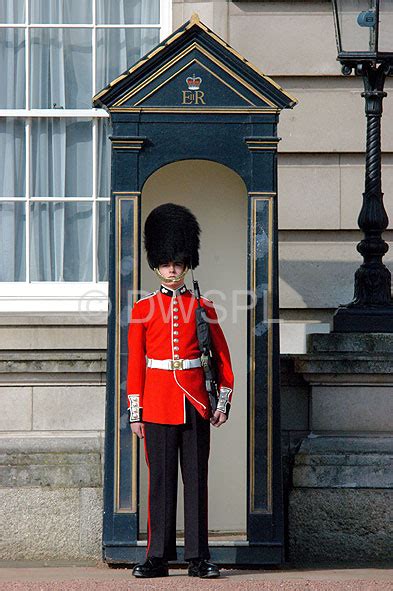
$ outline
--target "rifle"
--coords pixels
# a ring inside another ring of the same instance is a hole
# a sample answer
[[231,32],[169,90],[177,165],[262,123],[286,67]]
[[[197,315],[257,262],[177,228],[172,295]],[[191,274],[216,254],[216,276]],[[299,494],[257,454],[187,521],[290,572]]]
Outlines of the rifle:
[[198,281],[194,279],[193,272],[192,274],[194,291],[198,304],[198,306],[195,311],[196,317],[196,328],[199,347],[201,354],[201,362],[205,375],[205,384],[209,397],[212,412],[214,413],[217,408],[218,398],[218,388],[216,376],[217,374],[211,347],[209,324],[205,309],[200,305],[200,293]]

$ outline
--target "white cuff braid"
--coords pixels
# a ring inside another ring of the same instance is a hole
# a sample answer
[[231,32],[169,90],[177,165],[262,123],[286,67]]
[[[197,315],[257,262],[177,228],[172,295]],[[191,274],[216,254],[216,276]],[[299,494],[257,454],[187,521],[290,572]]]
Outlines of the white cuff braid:
[[129,406],[130,418],[130,422],[140,422],[142,419],[142,409],[139,404],[140,398],[139,394],[130,394],[129,396],[128,394]]
[[227,387],[221,386],[219,390],[219,396],[217,406],[217,410],[224,413],[228,416],[229,414],[230,404],[229,399],[231,392],[232,394],[232,389]]

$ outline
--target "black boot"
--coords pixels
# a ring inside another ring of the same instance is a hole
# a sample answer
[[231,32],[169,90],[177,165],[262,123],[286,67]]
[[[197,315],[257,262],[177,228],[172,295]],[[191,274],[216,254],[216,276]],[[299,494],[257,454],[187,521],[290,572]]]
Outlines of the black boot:
[[219,569],[215,564],[209,562],[204,559],[194,559],[189,562],[188,572],[188,576],[194,577],[207,578],[217,578],[220,576]]
[[168,563],[164,559],[160,558],[151,557],[146,559],[145,563],[141,563],[135,566],[132,573],[135,577],[142,578],[164,577],[169,575],[168,568]]

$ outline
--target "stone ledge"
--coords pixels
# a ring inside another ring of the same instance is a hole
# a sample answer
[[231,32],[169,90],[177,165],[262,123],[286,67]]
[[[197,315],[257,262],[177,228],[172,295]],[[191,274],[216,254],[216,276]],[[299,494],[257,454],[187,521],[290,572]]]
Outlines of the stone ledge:
[[94,452],[101,452],[103,448],[103,439],[100,433],[93,432],[87,433],[75,433],[65,434],[61,432],[55,434],[47,431],[40,433],[15,433],[10,434],[0,433],[0,453],[42,453],[55,451],[61,453],[76,453],[81,452],[85,453]]
[[328,334],[309,334],[307,337],[308,353],[315,353],[327,352],[334,353],[362,353],[366,355],[374,356],[374,354],[380,354],[382,358],[391,356],[393,352],[393,334],[383,333],[336,333],[332,332]]
[[57,326],[61,328],[68,325],[73,326],[102,326],[106,327],[107,323],[107,313],[95,312],[91,313],[85,312],[81,313],[71,312],[35,312],[33,311],[28,313],[15,311],[11,312],[0,312],[0,326],[37,326],[41,327],[46,326]]
[[294,356],[294,367],[296,372],[302,373],[304,378],[311,383],[324,381],[341,383],[349,381],[354,382],[365,380],[369,383],[382,382],[387,385],[393,382],[393,335],[385,333],[331,333],[326,334],[322,333],[315,333],[307,335],[307,354]]
[[99,326],[69,325],[32,325],[0,326],[0,350],[11,351],[38,351],[42,350],[49,351],[60,351],[64,350],[77,351],[99,351],[106,350],[107,346],[107,331],[106,327]]
[[328,436],[321,436],[311,435],[302,442],[302,450],[306,453],[311,453],[320,454],[332,452],[345,453],[387,453],[393,454],[393,437],[350,437]]
[[39,351],[33,350],[31,351],[0,351],[0,374],[21,373],[46,373],[95,372],[101,373],[106,371],[106,351],[92,351],[86,350],[82,351],[60,350]]
[[30,437],[25,439],[21,437],[0,437],[0,488],[40,487],[61,488],[102,487],[102,442],[100,434],[87,437]]
[[335,353],[337,354],[313,355],[303,355],[295,357],[295,371],[303,374],[304,379],[308,382],[336,382],[340,383],[345,382],[350,383],[362,381],[367,383],[376,382],[382,382],[387,385],[393,383],[393,359],[391,354],[384,356],[362,356],[349,354]]
[[62,454],[58,453],[34,454],[25,454],[21,455],[11,454],[4,455],[0,453],[0,488],[42,487],[59,488],[69,488],[98,487],[102,486],[101,471],[101,460],[99,454]]
[[388,489],[393,488],[393,437],[370,438],[352,437],[309,437],[304,439],[296,456],[293,472],[293,488],[370,488]]

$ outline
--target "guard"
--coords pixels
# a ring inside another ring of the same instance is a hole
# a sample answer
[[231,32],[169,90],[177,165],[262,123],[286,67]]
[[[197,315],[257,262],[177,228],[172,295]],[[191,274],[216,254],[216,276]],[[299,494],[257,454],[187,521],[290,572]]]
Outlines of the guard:
[[216,411],[212,410],[206,386],[196,328],[195,311],[198,306],[197,296],[184,285],[184,278],[188,270],[196,268],[199,263],[200,227],[193,213],[184,206],[166,203],[152,210],[146,220],[144,232],[144,243],[149,265],[161,279],[160,289],[140,299],[133,307],[129,324],[127,386],[128,404],[132,432],[144,439],[149,478],[148,489],[148,540],[146,561],[133,569],[135,577],[153,577],[168,576],[168,561],[176,560],[176,520],[178,461],[179,456],[184,486],[184,501],[185,559],[189,562],[188,575],[204,578],[215,578],[219,576],[219,567],[209,562],[207,507],[208,462],[210,445],[210,423],[217,428],[226,422],[230,407],[234,380],[228,346],[218,321],[213,302],[203,297],[199,299],[208,320],[212,350],[217,370],[218,399]]

